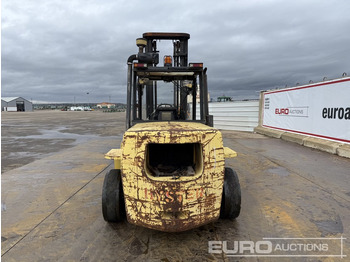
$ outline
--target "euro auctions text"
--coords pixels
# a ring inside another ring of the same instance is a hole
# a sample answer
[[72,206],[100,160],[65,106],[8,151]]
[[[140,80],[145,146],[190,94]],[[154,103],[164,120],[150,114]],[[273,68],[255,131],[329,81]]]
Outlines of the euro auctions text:
[[345,258],[346,256],[343,252],[343,241],[345,238],[342,237],[338,238],[264,238],[261,240],[256,241],[246,240],[222,241],[208,241],[208,253],[213,254],[224,254],[228,257],[332,257]]

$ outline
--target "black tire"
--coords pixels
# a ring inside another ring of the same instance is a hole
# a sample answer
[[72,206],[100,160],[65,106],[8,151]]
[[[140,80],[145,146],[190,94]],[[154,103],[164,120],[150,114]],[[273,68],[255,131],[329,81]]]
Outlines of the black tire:
[[220,213],[220,218],[229,219],[234,219],[238,217],[240,213],[241,207],[241,190],[239,182],[238,177],[235,171],[230,168],[225,168],[224,183],[222,197]]
[[124,220],[125,216],[125,207],[123,190],[122,185],[121,173],[119,169],[111,169],[105,176],[102,194],[102,209],[104,220],[108,222],[116,222]]

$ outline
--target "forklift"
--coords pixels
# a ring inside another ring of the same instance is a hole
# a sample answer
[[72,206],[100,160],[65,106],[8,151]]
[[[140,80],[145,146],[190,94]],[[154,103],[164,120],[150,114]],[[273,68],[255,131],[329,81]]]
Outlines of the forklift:
[[[189,230],[223,218],[234,219],[239,216],[241,205],[241,192],[238,177],[235,171],[225,165],[225,159],[238,156],[236,152],[224,146],[221,132],[213,127],[213,116],[209,114],[208,103],[207,68],[200,62],[188,63],[188,42],[190,35],[186,33],[147,32],[137,39],[138,53],[130,56],[127,61],[127,93],[126,128],[120,148],[110,150],[104,157],[114,160],[114,167],[105,176],[102,194],[102,209],[104,220],[108,222],[122,221],[126,218],[129,223],[165,232],[177,232]],[[157,45],[161,42],[171,41],[173,48],[173,55],[165,55],[160,63]]]

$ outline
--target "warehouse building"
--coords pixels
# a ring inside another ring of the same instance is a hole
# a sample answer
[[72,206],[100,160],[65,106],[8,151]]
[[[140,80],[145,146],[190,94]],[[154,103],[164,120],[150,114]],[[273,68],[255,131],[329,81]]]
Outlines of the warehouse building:
[[97,108],[106,109],[116,108],[115,107],[117,106],[113,103],[104,102],[97,104]]
[[33,106],[31,102],[21,97],[2,97],[1,102],[1,110],[4,111],[14,111],[12,112],[21,111],[33,111]]

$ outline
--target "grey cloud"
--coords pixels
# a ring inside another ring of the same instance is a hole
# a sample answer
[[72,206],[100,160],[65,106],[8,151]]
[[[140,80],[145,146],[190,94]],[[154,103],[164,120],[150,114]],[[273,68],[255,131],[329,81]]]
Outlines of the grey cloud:
[[146,1],[37,1],[33,2],[9,0],[3,0],[2,12],[2,96],[21,96],[35,100],[64,102],[79,101],[102,102],[110,98],[116,102],[125,102],[126,60],[128,56],[136,52],[135,39],[147,31],[166,31],[187,32],[191,34],[189,60],[204,62],[208,69],[209,89],[212,97],[229,95],[236,99],[257,98],[259,90],[295,85],[297,83],[306,83],[310,80],[319,81],[325,76],[332,78],[340,77],[344,71],[350,73],[349,45],[350,37],[346,30],[350,25],[349,9],[350,4],[347,0],[329,1],[218,1],[153,1],[151,5]]

